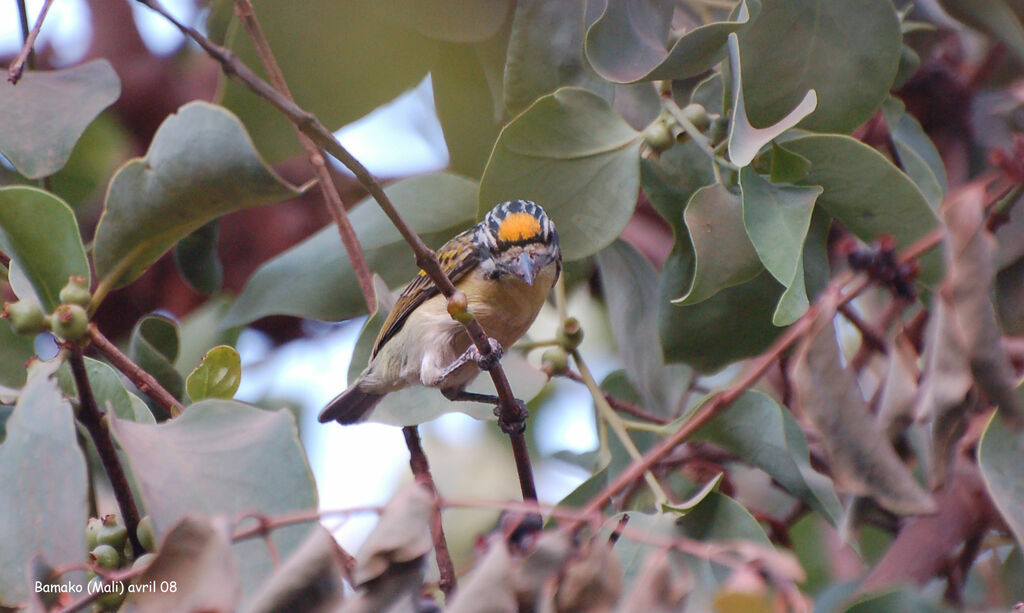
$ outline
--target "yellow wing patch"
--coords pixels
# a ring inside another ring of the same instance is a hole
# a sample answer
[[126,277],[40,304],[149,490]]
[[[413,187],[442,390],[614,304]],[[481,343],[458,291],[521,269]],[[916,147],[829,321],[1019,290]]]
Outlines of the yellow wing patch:
[[520,241],[532,239],[540,235],[542,230],[539,220],[534,216],[525,212],[516,212],[508,215],[502,220],[499,228],[497,237],[500,242],[507,242],[512,243]]

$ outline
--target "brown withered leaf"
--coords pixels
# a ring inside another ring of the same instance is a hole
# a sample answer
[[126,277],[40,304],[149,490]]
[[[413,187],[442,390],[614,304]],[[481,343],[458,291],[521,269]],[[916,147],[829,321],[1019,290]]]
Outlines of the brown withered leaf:
[[514,613],[518,610],[515,589],[515,575],[513,571],[513,561],[506,545],[499,539],[492,543],[484,558],[478,562],[475,568],[461,584],[451,604],[445,609],[446,613]]
[[412,483],[399,491],[385,507],[376,526],[357,553],[353,581],[357,587],[383,575],[391,565],[411,563],[425,556],[433,547],[429,524],[433,510],[433,500],[429,491],[417,483]]
[[611,552],[611,545],[605,538],[595,537],[582,546],[581,557],[568,566],[556,597],[556,611],[561,612],[576,612],[599,613],[613,611],[622,591],[622,573],[618,558]]
[[673,613],[680,610],[682,601],[692,587],[693,579],[686,567],[681,565],[673,565],[670,556],[664,551],[655,551],[648,555],[641,572],[636,578],[631,591],[624,597],[617,610],[618,613],[631,613],[641,611],[648,613]]
[[823,442],[830,457],[834,480],[840,488],[854,494],[872,497],[882,506],[896,513],[913,514],[934,512],[934,504],[930,497],[916,481],[893,449],[869,411],[853,372],[842,367],[833,323],[839,298],[834,292],[822,295],[819,312],[797,351],[792,373],[799,408],[821,434]]
[[913,411],[918,395],[919,372],[916,364],[917,356],[913,348],[905,338],[899,337],[891,345],[888,365],[879,403],[877,420],[890,440],[907,426],[913,418]]
[[336,544],[330,533],[321,526],[317,526],[288,558],[280,568],[275,571],[252,598],[244,609],[244,613],[270,613],[276,611],[302,611],[306,613],[325,613],[336,611],[343,600],[344,588],[342,581],[343,571]]

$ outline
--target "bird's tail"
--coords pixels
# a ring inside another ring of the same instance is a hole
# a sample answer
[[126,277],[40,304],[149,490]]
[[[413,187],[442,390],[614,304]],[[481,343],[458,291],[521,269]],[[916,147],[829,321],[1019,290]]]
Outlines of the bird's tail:
[[335,398],[323,409],[318,418],[320,423],[335,421],[344,425],[356,423],[363,420],[368,413],[380,402],[384,395],[367,392],[360,389],[357,383]]

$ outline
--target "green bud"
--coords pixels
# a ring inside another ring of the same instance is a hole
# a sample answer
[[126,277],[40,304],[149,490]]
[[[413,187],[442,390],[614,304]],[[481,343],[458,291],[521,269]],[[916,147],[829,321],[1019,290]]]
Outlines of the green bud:
[[565,374],[569,369],[568,354],[564,348],[560,347],[553,347],[546,350],[541,357],[542,370],[550,377]]
[[659,153],[666,151],[672,147],[676,141],[669,128],[663,120],[658,119],[647,127],[643,133],[643,137],[646,144],[653,150]]
[[127,538],[127,529],[120,522],[115,514],[110,514],[103,517],[103,524],[97,536],[97,542],[100,544],[106,544],[118,549],[123,548]]
[[576,349],[581,344],[583,337],[583,331],[578,320],[571,317],[566,319],[562,326],[558,331],[556,335],[556,339],[562,347],[569,351]]
[[89,518],[87,522],[86,531],[86,536],[87,548],[91,550],[95,548],[98,544],[98,536],[104,522],[98,518]]
[[137,536],[139,542],[147,552],[154,552],[157,548],[155,533],[153,527],[151,516],[147,515],[140,520],[137,529]]
[[68,282],[60,291],[59,296],[61,303],[68,304],[76,304],[85,308],[89,307],[91,300],[91,294],[85,277],[78,275],[71,275]]
[[10,319],[12,329],[15,333],[23,335],[34,335],[49,329],[49,323],[45,315],[37,304],[24,300],[12,303],[4,303],[2,317]]
[[700,104],[696,103],[692,103],[682,109],[682,114],[684,118],[702,132],[708,129],[711,124],[711,118],[706,109]]
[[77,304],[62,304],[56,308],[51,319],[51,327],[54,334],[67,341],[77,341],[82,339],[86,336],[88,329],[88,315],[85,309]]
[[90,551],[89,556],[91,562],[99,567],[107,569],[115,569],[120,567],[121,563],[121,556],[116,548],[107,544],[100,544]]

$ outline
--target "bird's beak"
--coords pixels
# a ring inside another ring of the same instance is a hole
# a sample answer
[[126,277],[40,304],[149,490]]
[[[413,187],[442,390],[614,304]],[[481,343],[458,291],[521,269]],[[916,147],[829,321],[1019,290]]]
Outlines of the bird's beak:
[[522,280],[528,285],[532,286],[535,278],[537,266],[529,254],[524,251],[515,262],[510,265],[510,272]]

